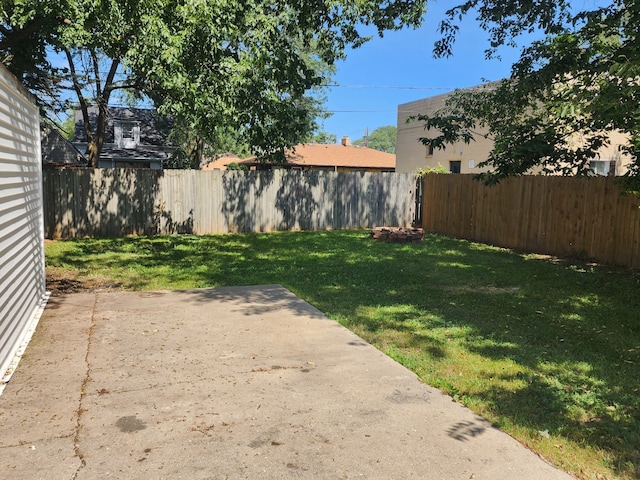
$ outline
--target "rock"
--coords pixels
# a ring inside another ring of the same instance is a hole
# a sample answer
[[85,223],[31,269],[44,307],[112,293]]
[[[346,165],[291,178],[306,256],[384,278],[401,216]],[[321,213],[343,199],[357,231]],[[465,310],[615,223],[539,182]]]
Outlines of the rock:
[[383,241],[389,243],[416,243],[422,241],[424,238],[424,230],[421,228],[386,227],[375,227],[370,232],[371,238],[377,241]]

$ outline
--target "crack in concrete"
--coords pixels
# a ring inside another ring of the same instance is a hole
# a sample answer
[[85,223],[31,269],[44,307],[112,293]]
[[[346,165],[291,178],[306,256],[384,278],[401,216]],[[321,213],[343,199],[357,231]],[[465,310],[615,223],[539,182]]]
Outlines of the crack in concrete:
[[18,447],[22,447],[39,443],[43,443],[52,440],[59,440],[71,438],[75,437],[75,432],[68,434],[44,437],[30,440],[19,440],[18,443],[10,444],[0,445],[0,450],[9,449]]
[[95,319],[98,295],[94,292],[94,302],[91,314],[91,324],[88,333],[88,337],[87,348],[85,356],[86,372],[85,377],[82,383],[78,405],[76,412],[77,416],[76,428],[73,437],[75,456],[79,457],[80,463],[71,480],[77,479],[81,471],[86,465],[86,461],[83,453],[80,447],[80,435],[83,428],[82,422],[82,418],[85,411],[83,405],[86,394],[87,387],[91,379],[91,374],[92,368],[90,362],[90,356],[96,324]]

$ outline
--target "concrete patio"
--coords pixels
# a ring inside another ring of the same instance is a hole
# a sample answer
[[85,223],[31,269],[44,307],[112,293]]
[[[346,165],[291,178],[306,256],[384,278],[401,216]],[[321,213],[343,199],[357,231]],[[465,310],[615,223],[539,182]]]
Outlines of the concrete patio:
[[51,298],[25,356],[0,399],[0,467],[6,479],[265,479],[286,478],[331,479],[363,478],[384,479],[567,479],[571,478],[439,391],[421,383],[415,375],[284,288],[271,286],[149,292],[83,293]]

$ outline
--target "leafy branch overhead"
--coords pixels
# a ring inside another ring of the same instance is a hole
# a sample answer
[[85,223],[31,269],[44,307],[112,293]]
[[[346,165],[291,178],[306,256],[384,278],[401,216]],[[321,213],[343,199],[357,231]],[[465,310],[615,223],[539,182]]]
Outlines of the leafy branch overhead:
[[[345,48],[363,44],[369,38],[360,34],[361,27],[373,26],[379,34],[408,25],[420,26],[425,9],[425,1],[393,0],[382,4],[369,0],[355,2],[329,0],[293,1],[127,0],[96,2],[92,0],[64,0],[44,3],[39,0],[4,0],[0,33],[0,59],[40,98],[48,97],[47,107],[55,107],[55,99],[64,97],[64,89],[73,91],[82,110],[96,104],[100,110],[97,123],[91,127],[85,113],[85,125],[89,141],[90,163],[96,164],[104,139],[106,108],[114,91],[125,89],[150,98],[162,113],[171,115],[189,132],[194,145],[224,143],[228,130],[240,132],[256,154],[277,155],[309,135],[321,110],[317,90],[325,83],[336,61],[345,57]],[[49,57],[55,51],[68,61],[69,67],[57,69]]]
[[499,46],[514,43],[519,35],[536,31],[544,33],[544,38],[532,43],[522,50],[520,58],[513,66],[511,79],[485,85],[476,89],[455,92],[441,110],[432,115],[415,116],[414,120],[423,121],[429,135],[421,140],[440,149],[457,142],[468,142],[480,136],[490,137],[494,142],[494,148],[484,165],[492,170],[484,177],[487,182],[495,182],[512,175],[522,175],[532,170],[567,175],[590,175],[589,161],[598,157],[598,150],[609,143],[609,131],[622,132],[627,140],[620,149],[631,158],[627,180],[630,186],[640,178],[640,39],[637,34],[640,23],[640,2],[636,0],[614,0],[608,5],[587,10],[582,2],[536,0],[513,2],[496,2],[471,0],[451,9],[440,27],[443,37],[435,46],[435,53],[440,56],[453,55],[459,17],[474,13],[489,35],[491,47],[487,51],[488,56],[495,55]]

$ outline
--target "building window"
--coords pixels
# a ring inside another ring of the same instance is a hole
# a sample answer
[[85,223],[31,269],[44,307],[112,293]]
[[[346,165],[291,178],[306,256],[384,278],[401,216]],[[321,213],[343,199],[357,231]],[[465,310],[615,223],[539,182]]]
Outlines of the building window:
[[590,167],[595,175],[605,176],[609,175],[610,169],[610,161],[596,160],[590,160]]
[[122,126],[122,136],[123,140],[134,140],[134,125],[130,123],[123,123]]
[[461,161],[450,161],[449,164],[449,169],[450,173],[459,174],[461,173]]
[[426,155],[429,157],[433,156],[434,152],[434,148],[432,144],[431,143],[427,143],[426,146]]
[[140,125],[136,122],[119,122],[114,125],[115,142],[119,148],[135,148],[140,142]]

